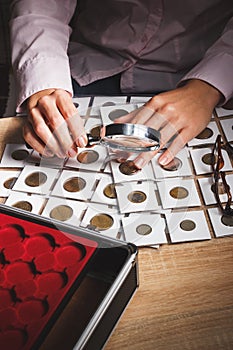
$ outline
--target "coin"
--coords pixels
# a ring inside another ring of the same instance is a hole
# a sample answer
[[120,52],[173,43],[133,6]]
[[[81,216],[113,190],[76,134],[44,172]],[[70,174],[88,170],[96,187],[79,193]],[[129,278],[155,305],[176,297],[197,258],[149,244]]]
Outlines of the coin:
[[73,177],[65,181],[65,183],[63,185],[64,189],[69,192],[78,192],[85,188],[86,184],[86,182],[83,178],[77,177]]
[[136,231],[138,234],[143,235],[147,235],[151,233],[152,231],[152,230],[151,226],[150,226],[146,224],[142,224],[138,226],[137,225]]
[[87,164],[93,163],[98,160],[99,156],[98,152],[97,152],[93,150],[86,150],[88,151],[84,151],[78,154],[77,159],[80,163]]
[[114,102],[108,101],[104,103],[103,102],[102,106],[113,106],[116,104]]
[[128,197],[127,197],[130,202],[135,203],[141,203],[145,201],[147,197],[145,193],[141,191],[131,191],[133,192],[129,193]]
[[29,153],[27,150],[16,150],[12,152],[11,157],[15,160],[21,161],[19,160],[24,160],[28,157]]
[[125,175],[132,175],[138,172],[139,170],[135,165],[133,161],[126,161],[122,163],[121,163],[119,167],[120,172]]
[[104,195],[109,198],[116,198],[117,196],[115,186],[115,184],[110,184],[106,186],[103,191]]
[[111,111],[108,116],[110,120],[114,121],[116,119],[125,115],[129,113],[127,110],[121,109],[116,109],[112,111]]
[[15,183],[17,179],[16,177],[13,177],[8,179],[4,182],[3,186],[8,189],[12,189],[12,188]]
[[176,199],[183,199],[187,197],[189,193],[187,189],[186,188],[177,186],[170,190],[170,192],[169,192],[172,197]]
[[47,180],[47,175],[42,172],[37,171],[27,176],[27,178],[25,180],[26,185],[30,186],[31,187],[37,187],[44,184]]
[[182,161],[178,158],[175,157],[172,161],[165,165],[164,166],[160,165],[164,170],[171,171],[175,171],[181,168],[182,166]]
[[110,215],[102,213],[103,214],[98,214],[93,217],[92,218],[90,221],[91,226],[92,226],[101,231],[109,229],[113,225],[114,221],[112,217]]
[[27,201],[19,201],[17,202],[11,206],[17,208],[18,208],[23,210],[31,212],[32,211],[32,207],[31,203],[30,203]]
[[233,216],[227,215],[223,215],[221,218],[221,222],[226,226],[233,227]]
[[100,137],[101,130],[102,126],[101,125],[93,127],[90,131],[91,136],[94,137]]
[[207,139],[211,137],[212,137],[213,133],[213,132],[210,128],[206,127],[203,131],[196,136],[197,139]]
[[[221,195],[226,193],[225,188],[225,187],[222,182],[218,182],[217,187],[218,185],[218,194]],[[215,189],[215,184],[212,184],[211,187],[212,192],[214,193],[216,192]]]
[[215,157],[212,153],[209,153],[205,154],[202,158],[202,162],[208,165],[214,165],[216,162],[216,155]]
[[187,219],[185,220],[183,220],[180,224],[180,228],[185,231],[191,231],[195,229],[196,227],[196,223],[194,221]]
[[51,218],[61,221],[66,221],[72,217],[73,213],[73,209],[66,205],[61,205],[54,207],[49,214]]

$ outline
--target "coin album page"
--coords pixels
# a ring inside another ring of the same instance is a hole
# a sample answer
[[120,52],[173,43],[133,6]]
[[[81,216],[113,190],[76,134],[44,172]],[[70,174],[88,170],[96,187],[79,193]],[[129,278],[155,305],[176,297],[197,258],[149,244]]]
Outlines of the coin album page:
[[[0,166],[1,175],[0,184],[2,203],[76,226],[86,227],[102,235],[133,243],[138,246],[157,248],[162,244],[207,240],[225,236],[233,235],[233,219],[223,215],[218,207],[213,190],[212,151],[217,135],[221,134],[224,140],[233,143],[233,111],[217,107],[208,126],[179,152],[171,163],[163,167],[159,163],[160,151],[142,170],[138,170],[133,163],[136,154],[128,154],[123,151],[113,151],[102,145],[80,149],[76,157],[63,159],[55,157],[45,158],[35,151],[27,148],[24,144],[7,144],[1,157]],[[145,96],[118,96],[114,97],[98,96],[96,97],[73,98],[74,103],[83,120],[87,132],[95,136],[100,132],[100,126],[114,123],[115,119],[142,107],[151,97]],[[227,182],[233,194],[233,164],[226,151],[222,150]],[[226,193],[220,193],[220,199],[223,203],[227,201]]]

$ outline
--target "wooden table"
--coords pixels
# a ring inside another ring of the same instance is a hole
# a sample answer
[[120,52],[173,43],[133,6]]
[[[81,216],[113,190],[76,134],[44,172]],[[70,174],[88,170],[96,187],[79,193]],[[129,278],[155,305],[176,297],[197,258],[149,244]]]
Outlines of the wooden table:
[[[202,242],[167,245],[163,245],[158,250],[150,248],[140,248],[139,253],[139,269],[140,285],[138,290],[126,310],[106,345],[104,350],[145,350],[149,349],[164,350],[206,350],[233,349],[233,237],[225,237]],[[0,119],[0,132],[1,140],[0,151],[2,152],[4,143],[11,142],[21,142],[21,127],[23,122],[22,118]]]

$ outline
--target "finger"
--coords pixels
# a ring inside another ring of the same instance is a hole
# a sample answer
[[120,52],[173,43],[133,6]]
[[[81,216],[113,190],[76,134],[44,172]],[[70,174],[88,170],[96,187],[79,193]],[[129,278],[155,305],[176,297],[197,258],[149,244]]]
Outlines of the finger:
[[84,127],[84,123],[79,114],[73,103],[72,99],[68,93],[62,90],[57,90],[56,93],[57,98],[56,101],[58,107],[66,122],[71,133],[71,137],[78,147],[85,147],[88,141]]
[[163,147],[171,140],[174,135],[178,135],[179,130],[178,130],[176,126],[170,123],[167,123],[160,131],[161,138],[160,145],[162,147]]
[[134,160],[135,161],[133,161],[135,165],[138,169],[142,169],[153,157],[157,154],[158,150],[155,151],[145,152],[140,153]]
[[35,133],[30,123],[28,122],[27,124],[26,122],[23,128],[23,136],[27,144],[28,144],[35,150],[39,153],[46,157],[51,157],[53,156],[53,152],[48,149],[42,141]]
[[156,112],[146,121],[145,125],[154,129],[159,130],[165,126],[168,122],[166,116]]
[[55,136],[51,131],[49,127],[45,121],[43,116],[38,108],[33,108],[30,113],[29,120],[33,128],[34,132],[41,141],[45,144],[47,148],[59,157],[63,158],[65,154],[61,151],[60,146]]
[[70,134],[67,124],[64,119],[57,106],[55,98],[50,96],[43,96],[38,102],[38,108],[48,121],[50,129],[54,136],[58,139],[60,147],[60,153],[63,153],[69,156],[74,156],[76,153],[73,148],[73,141]]
[[125,115],[115,119],[114,120],[115,123],[131,123],[132,120],[138,112],[138,109],[136,109],[131,112]]
[[166,165],[173,160],[176,155],[185,145],[189,140],[189,131],[188,133],[187,129],[183,129],[175,138],[171,144],[168,148],[159,158],[159,163],[164,166],[165,165]]

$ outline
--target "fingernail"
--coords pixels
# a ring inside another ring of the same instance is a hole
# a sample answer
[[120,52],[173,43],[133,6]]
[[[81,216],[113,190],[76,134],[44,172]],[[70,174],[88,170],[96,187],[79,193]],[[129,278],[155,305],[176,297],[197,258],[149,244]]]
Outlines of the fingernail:
[[140,169],[146,164],[146,162],[144,158],[139,158],[135,160],[134,159],[134,163],[137,168]]
[[51,157],[55,154],[51,151],[47,150],[45,151],[44,151],[43,155],[46,157]]
[[78,138],[77,143],[77,145],[80,147],[84,148],[87,144],[87,139],[86,135],[82,135]]
[[71,158],[76,156],[77,152],[72,148],[68,150],[68,156],[71,157]]
[[169,158],[166,156],[161,156],[159,159],[159,164],[164,165],[165,165],[169,162]]

